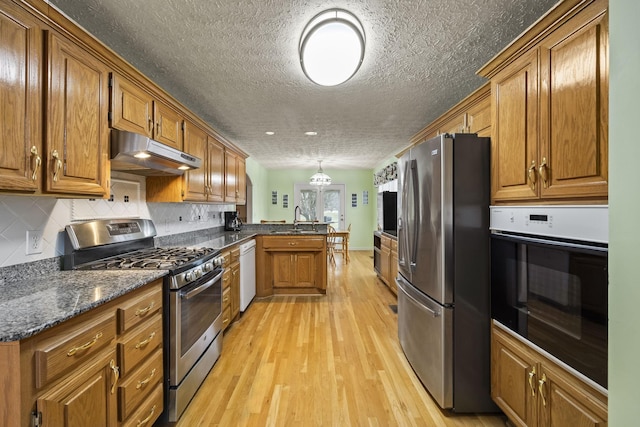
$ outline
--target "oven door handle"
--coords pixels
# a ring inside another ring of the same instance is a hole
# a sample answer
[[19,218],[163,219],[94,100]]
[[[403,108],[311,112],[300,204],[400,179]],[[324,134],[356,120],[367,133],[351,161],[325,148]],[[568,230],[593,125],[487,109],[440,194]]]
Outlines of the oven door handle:
[[560,241],[542,238],[519,235],[513,235],[509,233],[498,232],[491,230],[491,236],[499,239],[506,240],[518,243],[531,243],[545,245],[560,248],[567,248],[571,249],[601,253],[608,253],[608,247],[603,247],[591,245],[587,243],[583,244],[577,243],[571,243]]
[[180,295],[181,298],[186,300],[191,299],[210,287],[220,279],[222,278],[223,272],[221,272],[212,279],[208,281],[204,284],[193,289],[188,292],[181,292]]

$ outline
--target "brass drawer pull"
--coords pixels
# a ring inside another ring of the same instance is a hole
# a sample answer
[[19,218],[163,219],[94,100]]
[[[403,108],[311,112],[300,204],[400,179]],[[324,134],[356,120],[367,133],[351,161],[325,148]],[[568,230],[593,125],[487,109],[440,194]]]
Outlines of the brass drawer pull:
[[151,379],[155,376],[156,371],[155,367],[151,372],[149,376],[143,380],[138,381],[137,386],[136,384],[136,389],[139,389],[148,384]]
[[38,154],[38,151],[36,146],[32,146],[31,150],[30,151],[33,156],[35,156],[35,165],[33,169],[32,178],[33,181],[36,181],[37,177],[37,173],[39,168],[41,165],[41,158]]
[[143,316],[149,312],[154,306],[154,302],[151,302],[148,306],[142,309],[137,309],[135,313],[136,316]]
[[88,342],[80,346],[72,348],[67,352],[67,356],[70,357],[74,355],[79,351],[87,350],[88,349],[95,345],[98,340],[99,339],[103,336],[103,332],[98,332],[91,341]]
[[288,242],[288,245],[291,246],[296,246],[299,244],[296,242]]
[[541,164],[538,169],[539,175],[541,176],[544,187],[545,188],[549,187],[548,186],[548,167],[546,157],[543,157],[542,163]]
[[547,379],[546,376],[546,374],[543,374],[542,379],[538,381],[539,385],[538,388],[540,396],[542,400],[543,406],[547,407],[546,406],[546,399],[544,393],[544,385]]
[[536,396],[535,395],[535,386],[534,384],[536,373],[535,365],[529,373],[528,376],[529,387],[530,387],[532,397]]
[[150,336],[146,339],[140,342],[139,342],[135,345],[135,349],[139,349],[147,345],[155,336],[156,332],[152,332]]
[[114,394],[119,378],[120,373],[119,372],[119,367],[115,365],[115,361],[111,358],[110,365],[111,370],[112,368],[114,378],[113,383],[111,389],[111,394]]
[[528,170],[528,177],[530,182],[530,186],[533,191],[535,191],[536,179],[536,169],[535,160],[532,160],[531,165]]
[[136,427],[140,427],[146,424],[150,421],[154,414],[156,409],[156,405],[154,405],[151,409],[151,411],[149,415],[144,419],[137,422]]
[[62,161],[60,160],[58,151],[54,149],[51,153],[52,158],[55,159],[54,172],[53,177],[53,181],[56,182],[58,181],[58,175],[62,166]]

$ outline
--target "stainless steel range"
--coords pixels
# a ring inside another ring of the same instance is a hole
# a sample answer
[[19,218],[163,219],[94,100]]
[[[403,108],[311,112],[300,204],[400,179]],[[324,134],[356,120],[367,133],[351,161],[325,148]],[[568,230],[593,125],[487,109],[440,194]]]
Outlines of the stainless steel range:
[[64,265],[65,269],[91,270],[112,269],[160,269],[169,271],[164,281],[164,298],[165,418],[172,422],[177,421],[221,353],[222,345],[222,258],[218,256],[219,251],[209,248],[155,248],[153,239],[157,232],[152,221],[144,219],[119,219],[115,220],[98,220],[68,225],[66,231]]

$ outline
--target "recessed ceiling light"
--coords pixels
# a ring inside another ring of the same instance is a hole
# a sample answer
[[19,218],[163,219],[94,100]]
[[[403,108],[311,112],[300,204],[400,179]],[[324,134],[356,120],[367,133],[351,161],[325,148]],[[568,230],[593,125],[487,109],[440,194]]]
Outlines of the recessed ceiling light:
[[271,136],[275,134],[275,132],[271,131],[266,131],[265,134]]
[[306,134],[304,135],[311,136],[316,136],[318,133],[314,131],[308,131],[304,133]]

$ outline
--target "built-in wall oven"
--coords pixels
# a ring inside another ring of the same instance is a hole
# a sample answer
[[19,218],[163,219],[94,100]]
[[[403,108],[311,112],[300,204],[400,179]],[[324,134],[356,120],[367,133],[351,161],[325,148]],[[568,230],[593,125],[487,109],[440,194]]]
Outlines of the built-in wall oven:
[[527,207],[491,207],[491,314],[494,319],[587,378],[603,387],[607,388],[608,257],[608,206],[531,206]]

